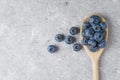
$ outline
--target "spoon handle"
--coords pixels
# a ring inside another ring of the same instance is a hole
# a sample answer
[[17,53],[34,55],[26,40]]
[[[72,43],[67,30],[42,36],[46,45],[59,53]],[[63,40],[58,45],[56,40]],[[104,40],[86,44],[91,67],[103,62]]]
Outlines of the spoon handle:
[[99,60],[97,59],[92,59],[92,63],[93,67],[92,65],[93,69],[93,80],[99,80]]

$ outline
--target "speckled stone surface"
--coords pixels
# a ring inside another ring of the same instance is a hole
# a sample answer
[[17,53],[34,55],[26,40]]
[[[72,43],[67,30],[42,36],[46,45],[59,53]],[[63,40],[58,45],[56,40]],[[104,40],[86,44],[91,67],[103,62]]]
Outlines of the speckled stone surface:
[[[57,33],[62,33],[66,35],[70,35],[68,30],[73,26],[78,26],[80,25],[83,18],[87,15],[93,13],[98,13],[104,16],[108,22],[109,26],[109,38],[107,46],[102,56],[101,55],[100,66],[100,80],[119,80],[120,78],[120,10],[120,0],[104,0],[106,1],[100,0],[0,0],[0,80],[92,80],[92,69],[91,62],[89,58],[84,49],[83,49],[79,52],[74,52],[72,49],[72,45],[68,45],[63,42],[59,43],[55,42],[54,37]],[[53,44],[59,46],[59,50],[56,54],[52,54],[52,55],[47,52],[47,47],[49,44]],[[80,42],[79,34],[75,36],[77,38],[77,42]]]

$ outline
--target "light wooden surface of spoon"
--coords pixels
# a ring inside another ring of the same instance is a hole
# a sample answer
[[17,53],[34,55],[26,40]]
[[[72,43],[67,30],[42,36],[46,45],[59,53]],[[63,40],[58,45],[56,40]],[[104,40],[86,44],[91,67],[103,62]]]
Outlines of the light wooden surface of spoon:
[[[91,52],[88,47],[87,45],[83,45],[84,48],[87,53],[91,59],[93,67],[93,80],[99,80],[99,61],[100,57],[104,50],[104,48],[100,48],[99,50],[95,52]],[[82,26],[84,22],[87,22],[90,17],[90,16],[95,15],[99,16],[100,17],[102,22],[105,22],[107,27],[106,26],[105,33],[106,31],[105,39],[107,43],[108,37],[108,26],[107,21],[104,19],[105,18],[100,15],[96,14],[93,14],[91,15],[86,16],[84,20],[83,20],[81,25],[80,28],[80,35],[81,41],[83,39],[82,32],[83,29]]]

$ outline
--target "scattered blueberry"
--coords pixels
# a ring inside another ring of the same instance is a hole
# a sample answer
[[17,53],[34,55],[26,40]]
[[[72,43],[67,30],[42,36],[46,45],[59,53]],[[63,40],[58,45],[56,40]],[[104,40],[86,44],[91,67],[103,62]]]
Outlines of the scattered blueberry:
[[93,15],[89,18],[89,22],[92,23],[96,24],[100,23],[100,17],[95,15]]
[[84,24],[83,22],[83,30],[89,28],[90,26],[89,22],[85,22]]
[[65,37],[65,41],[67,44],[71,44],[75,42],[75,38],[71,36],[67,36]]
[[51,53],[55,53],[57,51],[57,47],[54,45],[49,45],[47,49],[49,53],[50,52]]
[[95,47],[96,45],[97,44],[95,40],[89,40],[88,43],[89,45]]
[[102,40],[103,38],[103,34],[98,32],[94,34],[94,39],[98,42]]
[[76,51],[80,51],[82,48],[82,46],[78,43],[77,43],[73,45],[73,50]]
[[82,45],[88,45],[88,39],[87,38],[83,38],[81,42],[82,42]]
[[60,34],[58,34],[55,36],[55,40],[58,42],[60,42],[64,40],[64,35]]
[[104,40],[102,40],[98,45],[99,48],[105,48],[106,44],[106,41]]
[[102,28],[103,29],[107,28],[106,27],[106,23],[105,22],[101,22],[100,25]]
[[72,27],[69,32],[70,32],[71,35],[74,35],[79,33],[79,28],[75,27]]
[[94,46],[96,47],[90,46],[89,47],[90,51],[95,52],[98,50],[98,47]]

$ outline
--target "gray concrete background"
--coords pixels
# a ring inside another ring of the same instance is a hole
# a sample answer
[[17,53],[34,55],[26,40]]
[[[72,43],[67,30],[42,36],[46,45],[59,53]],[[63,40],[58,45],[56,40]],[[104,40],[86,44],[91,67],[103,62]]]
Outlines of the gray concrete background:
[[[120,10],[120,0],[0,0],[0,80],[92,80],[92,71],[91,62],[84,49],[77,53],[72,50],[72,45],[67,45],[63,42],[59,43],[55,42],[54,39],[55,34],[59,33],[63,33],[67,36],[69,34],[68,30],[73,26],[78,26],[81,24],[81,20],[87,15],[93,13],[98,13],[102,15],[108,20],[109,26],[109,40],[106,48],[101,58],[100,63],[100,80],[119,80],[120,78]],[[52,55],[47,52],[47,46],[50,44],[54,44],[59,46],[59,51],[55,54]],[[80,41],[79,35],[76,35],[77,39],[77,42],[81,42]]]

